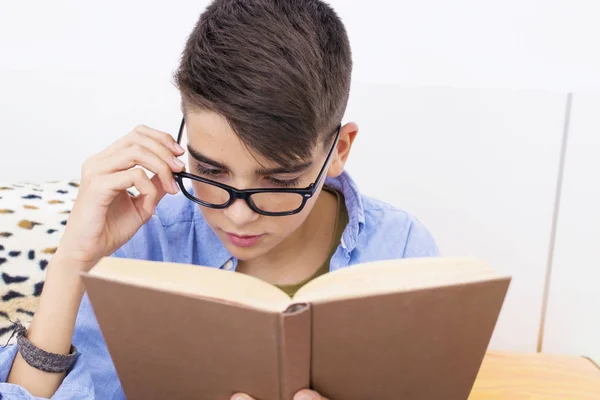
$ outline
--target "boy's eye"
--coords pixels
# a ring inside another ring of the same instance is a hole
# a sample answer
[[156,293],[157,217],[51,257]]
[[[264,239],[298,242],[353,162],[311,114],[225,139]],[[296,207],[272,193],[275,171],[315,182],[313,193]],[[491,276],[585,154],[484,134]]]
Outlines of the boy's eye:
[[219,169],[209,168],[199,164],[196,165],[196,170],[199,175],[212,176],[217,176],[223,174],[223,171]]
[[[206,177],[215,178],[219,177],[227,173],[221,169],[208,167],[202,164],[196,164],[195,168],[198,175]],[[298,177],[291,179],[280,179],[273,177],[264,177],[269,186],[274,186],[284,188],[294,187],[298,185],[299,181]]]
[[271,183],[272,185],[285,188],[297,186],[298,182],[299,184],[299,179],[297,178],[284,180],[271,177],[270,177],[266,179],[268,180],[267,181]]

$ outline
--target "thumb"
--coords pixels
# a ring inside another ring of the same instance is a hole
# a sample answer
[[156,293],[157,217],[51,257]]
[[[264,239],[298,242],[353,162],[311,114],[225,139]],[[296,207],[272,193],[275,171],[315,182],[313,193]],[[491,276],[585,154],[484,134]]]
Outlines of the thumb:
[[254,398],[246,394],[240,393],[236,393],[238,394],[234,394],[231,398],[231,400],[254,400]]
[[323,397],[316,392],[311,390],[305,389],[302,390],[298,392],[297,392],[293,399],[294,400],[327,400],[327,399]]

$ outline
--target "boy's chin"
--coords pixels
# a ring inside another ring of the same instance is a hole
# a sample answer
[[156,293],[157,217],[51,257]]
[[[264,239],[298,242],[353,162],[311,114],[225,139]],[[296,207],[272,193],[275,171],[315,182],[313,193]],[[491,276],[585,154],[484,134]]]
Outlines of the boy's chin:
[[264,255],[267,251],[257,248],[241,248],[231,245],[227,245],[226,247],[230,254],[237,259],[244,262],[252,260]]
[[224,242],[225,246],[231,255],[241,261],[249,261],[257,258],[269,252],[271,248],[263,243],[259,242],[252,246],[246,247],[237,246],[229,241],[225,238]]

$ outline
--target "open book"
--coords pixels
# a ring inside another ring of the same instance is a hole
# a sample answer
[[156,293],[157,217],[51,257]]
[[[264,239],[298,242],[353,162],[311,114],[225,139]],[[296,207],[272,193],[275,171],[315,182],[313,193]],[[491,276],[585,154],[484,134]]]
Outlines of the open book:
[[498,275],[486,264],[474,259],[442,258],[407,259],[366,263],[322,275],[301,288],[293,298],[268,283],[240,273],[189,265],[104,257],[89,273],[83,274],[83,280],[118,375],[128,400],[145,399],[185,399],[228,400],[235,392],[245,392],[261,400],[291,400],[296,391],[309,386],[331,400],[436,400],[464,400],[468,397],[492,334],[510,282],[510,277]]

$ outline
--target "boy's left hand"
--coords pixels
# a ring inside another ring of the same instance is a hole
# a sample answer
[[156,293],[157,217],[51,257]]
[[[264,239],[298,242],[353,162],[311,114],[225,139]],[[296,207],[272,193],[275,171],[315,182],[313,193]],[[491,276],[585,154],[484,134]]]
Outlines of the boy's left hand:
[[[320,395],[316,392],[306,389],[300,391],[294,396],[293,400],[329,400]],[[256,400],[248,395],[239,393],[232,396],[231,400]]]

